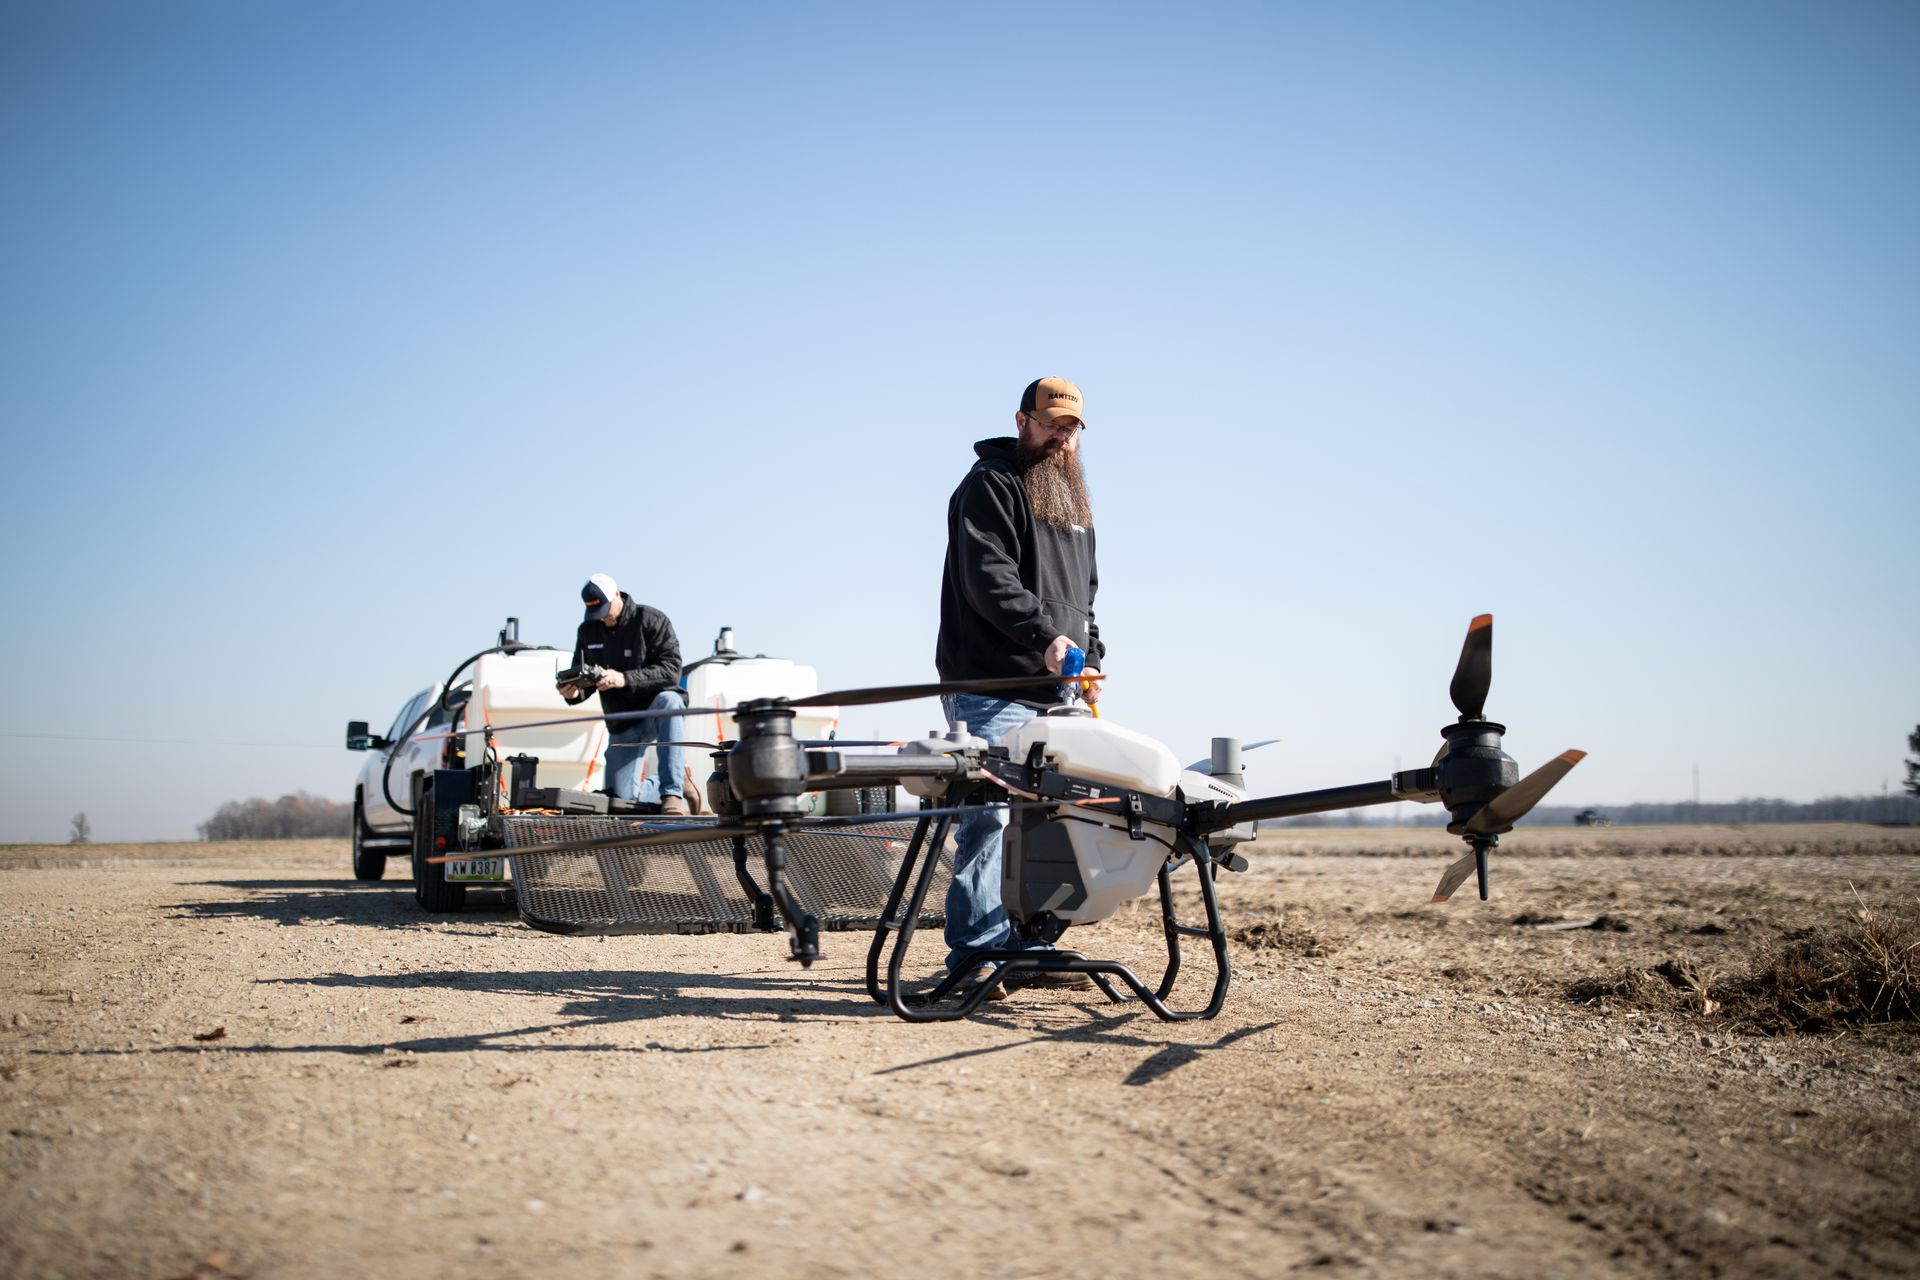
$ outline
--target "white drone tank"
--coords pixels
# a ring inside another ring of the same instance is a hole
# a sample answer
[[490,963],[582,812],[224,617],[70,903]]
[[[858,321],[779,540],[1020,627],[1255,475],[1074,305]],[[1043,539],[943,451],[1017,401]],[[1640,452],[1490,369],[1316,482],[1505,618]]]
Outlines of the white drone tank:
[[[1149,823],[1149,839],[1132,840],[1121,817],[1106,808],[1067,808],[1048,818],[1023,813],[1014,822],[1027,829],[1012,834],[1021,844],[1054,845],[1063,834],[1071,850],[1079,886],[1063,878],[1042,906],[1069,924],[1093,923],[1111,916],[1119,907],[1151,889],[1171,849],[1172,831]],[[1036,742],[1043,744],[1043,754],[1070,775],[1161,796],[1172,796],[1183,772],[1177,758],[1159,741],[1107,721],[1083,715],[1042,715],[1019,727],[1004,740],[1014,760],[1024,762]],[[1018,894],[1012,858],[1004,864],[1003,896]],[[1043,857],[1027,870],[1029,891],[1046,878]]]
[[1038,715],[1006,736],[1005,743],[1014,762],[1025,762],[1035,742],[1044,743],[1043,754],[1069,774],[1161,796],[1170,796],[1181,777],[1182,767],[1168,748],[1148,736],[1088,715]]

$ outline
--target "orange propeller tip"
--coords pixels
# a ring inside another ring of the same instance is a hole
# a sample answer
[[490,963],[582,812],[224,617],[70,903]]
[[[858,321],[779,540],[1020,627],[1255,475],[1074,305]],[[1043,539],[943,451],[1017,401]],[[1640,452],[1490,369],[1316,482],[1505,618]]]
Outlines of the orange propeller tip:
[[1570,766],[1575,765],[1582,761],[1588,754],[1583,750],[1571,749],[1562,753],[1559,758]]
[[1469,631],[1476,631],[1492,626],[1493,616],[1489,613],[1475,616],[1470,623]]

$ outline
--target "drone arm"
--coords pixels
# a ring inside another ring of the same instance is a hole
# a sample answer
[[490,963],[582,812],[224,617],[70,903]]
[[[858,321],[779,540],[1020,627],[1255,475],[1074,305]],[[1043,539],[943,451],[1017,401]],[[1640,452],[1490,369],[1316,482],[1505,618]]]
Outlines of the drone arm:
[[890,784],[909,778],[960,779],[978,774],[978,760],[963,754],[931,756],[858,756],[829,752],[809,752],[807,790],[845,789]]
[[1437,800],[1439,795],[1433,769],[1399,772],[1387,780],[1307,792],[1252,799],[1196,814],[1196,829],[1202,834],[1255,821],[1407,801],[1423,802]]

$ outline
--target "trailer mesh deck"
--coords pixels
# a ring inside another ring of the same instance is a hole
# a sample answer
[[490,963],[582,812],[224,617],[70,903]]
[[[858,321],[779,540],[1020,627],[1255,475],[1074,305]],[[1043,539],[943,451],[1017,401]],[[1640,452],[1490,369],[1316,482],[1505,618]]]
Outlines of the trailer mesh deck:
[[[585,853],[519,855],[511,859],[513,887],[521,914],[530,925],[551,932],[574,934],[687,934],[753,931],[751,901],[736,879],[731,838],[664,847],[616,848]],[[788,873],[797,897],[827,931],[875,928],[915,825],[897,821],[856,828],[792,832],[786,837]],[[549,842],[610,838],[657,828],[658,821],[612,818],[513,816],[503,819],[505,846],[514,850]],[[950,851],[942,849],[927,903],[943,903],[950,872]],[[754,836],[747,841],[747,870],[765,890],[764,843]],[[923,913],[921,925],[940,925],[943,916]]]

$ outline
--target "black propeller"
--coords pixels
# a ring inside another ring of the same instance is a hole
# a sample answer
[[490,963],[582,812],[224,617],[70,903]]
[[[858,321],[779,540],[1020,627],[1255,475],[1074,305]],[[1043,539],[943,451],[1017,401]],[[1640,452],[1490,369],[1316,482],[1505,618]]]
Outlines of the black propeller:
[[[483,857],[509,857],[542,854],[567,854],[619,849],[681,845],[766,834],[763,825],[729,822],[669,826],[637,831],[631,834],[533,845],[512,849],[490,849],[485,852],[431,856],[424,861],[437,864]],[[851,827],[971,814],[993,809],[1004,809],[1010,812],[1035,809],[1054,809],[1071,802],[1050,800],[1037,802],[1001,802],[875,814],[871,813],[827,816],[805,816],[792,820],[796,830]]]
[[1481,718],[1491,682],[1492,614],[1483,614],[1474,618],[1470,624],[1450,686],[1450,696],[1463,721]]
[[[962,693],[993,693],[1058,685],[1062,678],[1056,675],[987,678],[913,685],[886,686],[819,693],[797,698],[773,698],[766,701],[790,707],[841,706],[867,705]],[[732,716],[744,708],[744,703],[729,707],[698,707],[654,709],[557,718],[493,726],[471,727],[415,737],[414,741],[429,741],[476,732],[501,733],[579,723],[640,721],[650,719],[711,715]],[[809,745],[880,746],[899,745],[895,742],[835,740],[831,745],[823,740]],[[1074,678],[1078,680],[1097,680],[1105,678],[1095,671]]]
[[1497,835],[1510,831],[1516,822],[1528,812],[1576,765],[1585,758],[1585,751],[1570,749],[1536,769],[1515,785],[1503,791],[1486,805],[1465,824],[1465,833],[1480,835]]
[[[986,678],[912,685],[884,686],[830,692],[783,700],[793,707],[864,705],[964,693],[992,693],[1059,684],[1063,678],[1057,675]],[[1090,672],[1074,678],[1095,680],[1103,678],[1098,672]]]
[[1441,730],[1445,741],[1434,763],[1443,802],[1450,808],[1454,819],[1447,829],[1466,838],[1470,850],[1446,868],[1431,901],[1446,902],[1469,874],[1476,874],[1480,899],[1487,900],[1487,857],[1500,835],[1511,830],[1586,753],[1570,749],[1517,781],[1517,767],[1499,746],[1505,727],[1485,719],[1484,712],[1492,674],[1492,615],[1483,613],[1471,621],[1448,692],[1460,715],[1457,723]]

